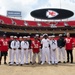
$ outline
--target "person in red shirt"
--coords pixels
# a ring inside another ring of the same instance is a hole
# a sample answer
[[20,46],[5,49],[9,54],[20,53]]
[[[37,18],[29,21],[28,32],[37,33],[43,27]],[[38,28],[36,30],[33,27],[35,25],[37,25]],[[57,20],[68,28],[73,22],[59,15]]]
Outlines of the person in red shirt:
[[0,38],[0,66],[1,64],[1,49],[2,51],[1,47],[2,43]]
[[0,40],[0,48],[1,52],[0,61],[0,66],[1,64],[2,56],[4,56],[4,64],[8,64],[6,63],[6,59],[8,48],[8,42],[5,35],[3,35],[3,39]]
[[72,54],[73,50],[73,39],[74,38],[70,37],[70,33],[67,33],[67,38],[64,40],[66,40],[66,44],[65,48],[66,46],[67,58],[67,63],[69,63],[69,53],[71,57],[71,63],[73,63],[73,52]]
[[33,65],[36,61],[35,62],[36,58],[36,55],[38,55],[38,64],[40,64],[40,48],[41,46],[39,41],[37,37],[35,35],[34,41],[32,41],[32,43],[31,47],[33,51],[33,59],[32,63]]

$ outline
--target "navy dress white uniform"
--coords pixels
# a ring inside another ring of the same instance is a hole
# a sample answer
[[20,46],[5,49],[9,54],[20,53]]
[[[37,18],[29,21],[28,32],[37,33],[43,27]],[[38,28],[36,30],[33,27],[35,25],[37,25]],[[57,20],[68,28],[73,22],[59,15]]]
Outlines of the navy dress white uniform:
[[[28,54],[29,44],[27,40],[23,40],[21,43],[21,63],[19,64],[24,64],[24,55],[25,57],[25,63],[28,64]],[[26,35],[25,37],[24,35],[23,39],[27,39]]]
[[46,59],[46,55],[47,57],[47,61],[49,65],[50,63],[50,51],[49,42],[49,38],[48,40],[47,35],[44,35],[44,37],[41,42],[42,46],[42,63],[40,64],[44,64]]
[[19,41],[17,40],[17,36],[14,36],[14,39],[11,43],[12,52],[11,55],[11,63],[9,64],[14,64],[14,60],[15,58],[14,58],[16,54],[16,62],[17,66],[19,63],[19,54],[18,56],[19,52],[19,49],[18,51],[19,47]]
[[19,40],[19,62],[21,62],[21,45],[22,37],[20,35]]
[[57,50],[56,52],[57,48],[57,40],[54,39],[55,36],[53,35],[51,40],[50,41],[51,54],[52,65],[53,64],[57,64],[58,63],[57,58]]

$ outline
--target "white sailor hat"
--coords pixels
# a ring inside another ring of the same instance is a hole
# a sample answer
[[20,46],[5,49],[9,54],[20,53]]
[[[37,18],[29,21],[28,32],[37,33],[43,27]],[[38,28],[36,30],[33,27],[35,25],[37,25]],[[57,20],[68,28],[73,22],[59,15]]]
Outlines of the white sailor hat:
[[14,36],[14,38],[17,38],[17,36]]
[[42,38],[44,36],[41,35],[40,37]]
[[53,36],[48,36],[50,38]]
[[23,38],[27,38],[25,35]]
[[21,38],[22,38],[22,36],[18,37]]
[[35,36],[39,36],[37,33]]
[[62,34],[59,34],[59,36],[62,36]]
[[30,36],[26,36],[29,38],[30,38]]
[[43,34],[43,36],[48,36],[48,34]]
[[55,35],[50,36],[53,37],[55,37]]
[[10,36],[10,38],[13,38],[15,36]]
[[4,37],[6,37],[5,33],[3,36]]

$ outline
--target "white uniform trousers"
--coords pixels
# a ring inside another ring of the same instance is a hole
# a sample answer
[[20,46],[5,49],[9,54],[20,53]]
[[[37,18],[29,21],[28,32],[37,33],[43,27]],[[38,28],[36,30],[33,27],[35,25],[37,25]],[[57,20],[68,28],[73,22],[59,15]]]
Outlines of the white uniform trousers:
[[56,49],[54,50],[55,49],[51,49],[51,56],[52,64],[57,63],[58,63],[57,58],[57,54]]
[[12,48],[11,59],[11,63],[9,64],[14,64],[14,61],[16,55],[16,64],[19,64],[19,50],[18,49],[14,50]]
[[9,62],[11,62],[11,59],[12,55],[11,57],[12,53],[12,49],[9,49]]
[[32,62],[32,49],[28,49],[28,57],[30,58],[30,62]]
[[51,48],[50,51],[50,61],[52,61],[51,58]]
[[60,48],[58,46],[58,49],[59,53],[57,54],[59,54],[58,58],[59,56],[59,61],[61,61],[61,54],[62,56],[63,61],[65,61],[65,48],[64,47]]
[[24,59],[25,53],[24,49],[21,49],[21,59],[20,64],[24,64]]
[[24,50],[25,54],[25,63],[28,63],[28,49]]
[[21,62],[21,49],[19,49],[19,62]]
[[47,61],[49,64],[50,60],[50,52],[49,48],[42,48],[42,62],[43,64],[46,60],[46,55],[47,57]]
[[25,63],[28,63],[28,49],[24,50],[23,48],[21,51],[21,60],[20,64],[24,64],[24,60],[25,58]]

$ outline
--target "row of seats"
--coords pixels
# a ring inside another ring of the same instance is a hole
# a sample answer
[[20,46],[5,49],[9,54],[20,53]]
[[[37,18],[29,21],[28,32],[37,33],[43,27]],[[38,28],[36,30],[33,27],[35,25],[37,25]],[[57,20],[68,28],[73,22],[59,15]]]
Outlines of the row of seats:
[[35,21],[31,21],[23,20],[15,19],[4,16],[0,15],[0,22],[1,24],[12,25],[25,26],[29,26],[34,27],[32,26],[37,27],[41,27],[39,26],[46,27],[58,27],[71,26],[75,26],[75,21],[71,21],[63,22],[49,22]]

